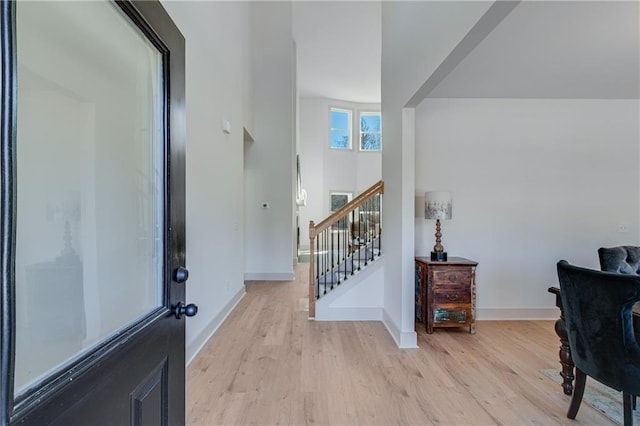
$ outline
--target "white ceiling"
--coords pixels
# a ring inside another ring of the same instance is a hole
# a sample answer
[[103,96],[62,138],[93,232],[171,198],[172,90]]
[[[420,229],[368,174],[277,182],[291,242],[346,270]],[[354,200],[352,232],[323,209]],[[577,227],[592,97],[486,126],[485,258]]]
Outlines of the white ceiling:
[[[640,90],[640,53],[639,5],[637,1],[541,1],[522,1],[494,30],[428,93],[426,97],[451,98],[557,98],[638,99]],[[323,1],[293,3],[293,31],[297,46],[298,84],[301,97],[321,97],[368,103],[380,103],[381,37],[381,2]]]
[[297,64],[298,86],[301,97],[319,97],[366,103],[380,103],[381,83],[381,6],[380,2],[329,1],[293,2],[293,34],[297,49]]
[[428,97],[441,98],[551,98],[637,99],[640,85],[639,60],[639,3],[635,1],[524,1],[519,4],[495,29],[432,90]]

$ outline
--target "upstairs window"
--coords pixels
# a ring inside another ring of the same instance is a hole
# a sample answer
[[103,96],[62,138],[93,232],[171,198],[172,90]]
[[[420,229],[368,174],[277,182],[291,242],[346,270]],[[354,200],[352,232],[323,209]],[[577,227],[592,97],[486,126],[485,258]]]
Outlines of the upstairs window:
[[360,114],[360,151],[381,151],[381,114],[377,112],[364,112]]
[[351,139],[352,129],[351,125],[352,119],[352,112],[348,110],[336,108],[331,108],[330,111],[331,120],[330,137],[330,144],[331,148],[340,149],[352,149]]

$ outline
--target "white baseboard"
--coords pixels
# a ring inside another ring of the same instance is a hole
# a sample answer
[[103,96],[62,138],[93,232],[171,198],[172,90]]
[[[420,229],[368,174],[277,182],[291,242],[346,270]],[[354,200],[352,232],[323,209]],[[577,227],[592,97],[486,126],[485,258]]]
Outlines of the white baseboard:
[[559,309],[554,307],[555,308],[478,308],[476,319],[479,320],[555,320],[559,318],[560,313]]
[[393,321],[389,316],[386,311],[383,311],[383,319],[382,321],[391,336],[399,348],[418,348],[417,341],[417,334],[415,331],[407,332],[401,332],[397,327]]
[[291,281],[295,279],[295,275],[292,271],[291,273],[244,273],[244,281]]
[[186,365],[188,366],[229,315],[245,295],[246,294],[244,285],[241,288],[222,309],[196,337],[186,348]]

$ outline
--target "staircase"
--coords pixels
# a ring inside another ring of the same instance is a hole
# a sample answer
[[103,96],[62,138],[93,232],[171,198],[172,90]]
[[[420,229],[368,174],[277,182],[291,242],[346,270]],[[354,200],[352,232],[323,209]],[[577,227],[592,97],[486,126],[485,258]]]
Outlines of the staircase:
[[309,318],[315,318],[315,305],[317,300],[326,295],[340,285],[368,267],[382,255],[382,208],[382,195],[384,191],[384,183],[379,181],[316,225],[311,221],[309,226],[310,246],[309,295]]

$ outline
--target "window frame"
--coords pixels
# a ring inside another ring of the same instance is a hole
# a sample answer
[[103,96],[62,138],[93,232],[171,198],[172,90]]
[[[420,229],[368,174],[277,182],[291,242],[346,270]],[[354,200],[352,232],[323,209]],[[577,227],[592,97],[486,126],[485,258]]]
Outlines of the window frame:
[[[358,146],[360,152],[373,152],[377,153],[382,151],[382,117],[380,111],[360,111],[358,117],[359,130],[358,133]],[[379,134],[380,138],[380,144],[378,149],[363,149],[362,140],[363,133],[362,126],[362,116],[378,116],[380,119],[380,130],[373,132],[368,131],[367,134]]]
[[[329,109],[329,145],[330,149],[346,151],[353,149],[353,118],[354,112],[352,109],[340,107],[330,106]],[[348,129],[336,128],[333,127],[332,119],[332,115],[333,111],[341,113],[348,113]],[[348,135],[348,140],[347,147],[341,147],[333,145],[333,131],[346,131]]]

